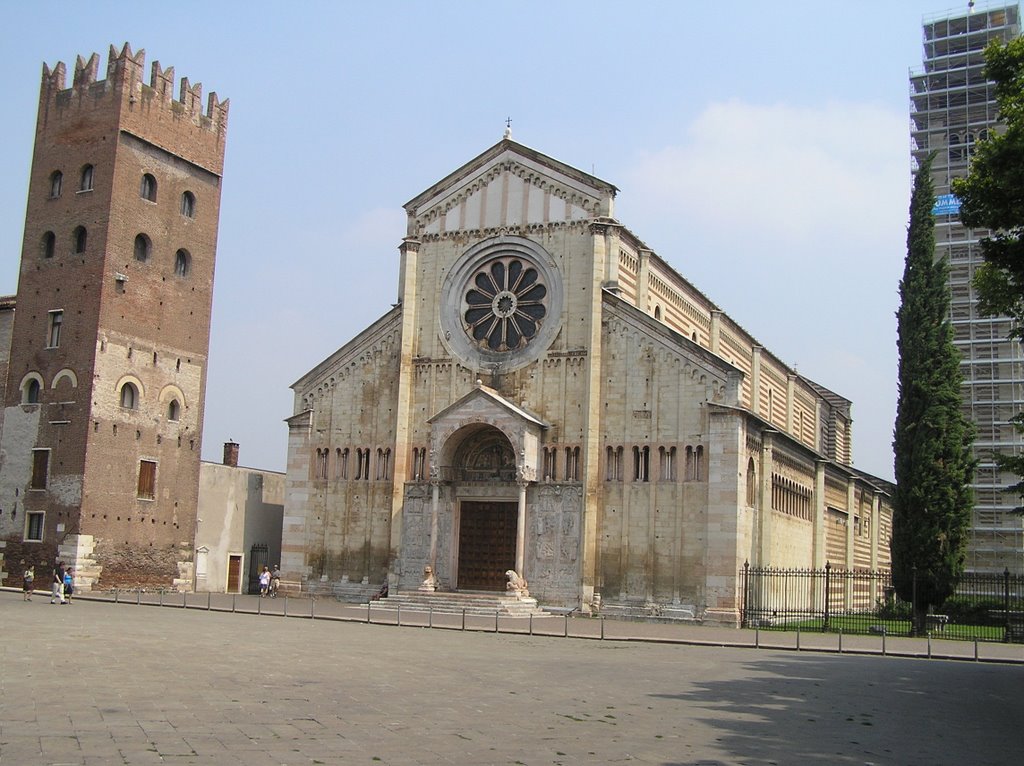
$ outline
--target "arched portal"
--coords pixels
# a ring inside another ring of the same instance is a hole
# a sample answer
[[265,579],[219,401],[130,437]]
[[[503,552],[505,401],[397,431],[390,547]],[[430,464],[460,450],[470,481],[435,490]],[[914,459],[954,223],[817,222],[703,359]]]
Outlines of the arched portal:
[[516,474],[515,452],[507,436],[495,426],[477,424],[453,436],[462,437],[453,450],[451,467],[453,480],[459,488],[455,526],[456,544],[455,579],[458,590],[505,591],[507,570],[516,568],[518,503],[513,500]]

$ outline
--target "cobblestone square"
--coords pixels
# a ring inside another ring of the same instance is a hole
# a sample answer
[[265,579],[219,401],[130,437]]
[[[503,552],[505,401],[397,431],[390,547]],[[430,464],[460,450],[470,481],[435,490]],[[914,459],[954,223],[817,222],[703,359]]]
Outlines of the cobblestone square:
[[617,763],[766,766],[770,764],[870,764],[983,766],[1020,763],[1024,672],[1022,665],[565,638],[405,627],[80,600],[69,606],[50,605],[42,595],[27,603],[15,592],[2,592],[0,602],[4,639],[0,662],[0,763],[4,766],[96,766],[114,764],[305,766],[312,764],[540,764]]

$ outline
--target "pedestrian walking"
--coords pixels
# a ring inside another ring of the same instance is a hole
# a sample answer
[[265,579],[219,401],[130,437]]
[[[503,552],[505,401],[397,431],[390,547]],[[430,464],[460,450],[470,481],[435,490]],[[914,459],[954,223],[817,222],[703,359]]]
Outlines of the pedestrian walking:
[[56,603],[65,604],[64,589],[64,575],[65,573],[63,561],[58,561],[53,571],[52,583],[51,604]]
[[71,604],[74,589],[73,576],[73,569],[69,567],[66,570],[64,576],[64,591],[66,603]]
[[24,570],[23,577],[23,600],[30,601],[34,587],[34,567],[31,566]]

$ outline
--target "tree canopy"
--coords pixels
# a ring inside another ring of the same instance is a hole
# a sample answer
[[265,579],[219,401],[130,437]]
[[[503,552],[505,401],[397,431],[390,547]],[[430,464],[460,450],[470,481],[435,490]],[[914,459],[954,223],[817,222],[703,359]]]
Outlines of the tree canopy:
[[949,318],[948,263],[935,257],[935,237],[932,210],[935,198],[930,156],[917,171],[911,200],[905,269],[900,285],[901,304],[897,314],[899,362],[898,399],[894,441],[896,491],[893,498],[894,513],[891,546],[894,587],[902,599],[917,602],[915,625],[923,625],[928,606],[940,606],[953,591],[965,565],[973,501],[971,487],[975,463],[971,453],[974,429],[962,412],[960,354],[953,344],[953,331]]

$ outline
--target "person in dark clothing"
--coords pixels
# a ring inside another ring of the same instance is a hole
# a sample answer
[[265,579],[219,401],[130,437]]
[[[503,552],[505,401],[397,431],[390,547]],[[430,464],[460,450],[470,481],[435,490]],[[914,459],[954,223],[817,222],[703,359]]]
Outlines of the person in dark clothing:
[[65,576],[64,563],[59,560],[53,571],[52,584],[51,604],[56,603],[65,604],[64,589],[64,574]]

